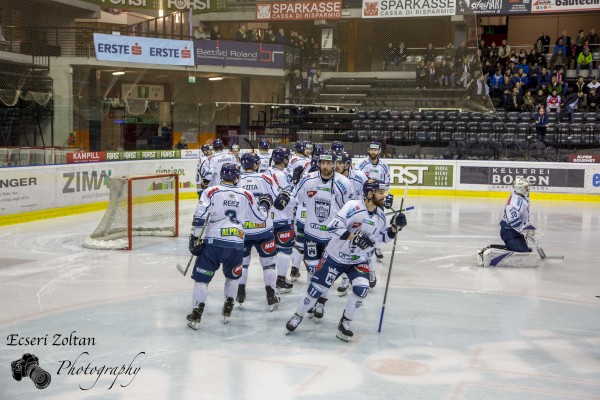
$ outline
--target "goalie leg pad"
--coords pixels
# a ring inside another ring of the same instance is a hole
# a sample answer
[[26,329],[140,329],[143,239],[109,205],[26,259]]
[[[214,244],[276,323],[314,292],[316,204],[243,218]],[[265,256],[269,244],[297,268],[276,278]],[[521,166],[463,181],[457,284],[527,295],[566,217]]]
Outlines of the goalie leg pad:
[[522,267],[527,268],[536,267],[541,264],[541,260],[536,253],[526,252],[516,252],[508,250],[495,248],[488,248],[483,253],[483,267],[515,267],[517,268]]

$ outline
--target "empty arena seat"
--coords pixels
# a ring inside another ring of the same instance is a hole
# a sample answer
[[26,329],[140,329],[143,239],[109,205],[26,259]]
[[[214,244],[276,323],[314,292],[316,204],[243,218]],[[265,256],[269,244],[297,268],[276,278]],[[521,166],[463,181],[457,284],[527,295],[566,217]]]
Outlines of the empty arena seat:
[[411,114],[411,118],[414,120],[422,120],[424,117],[424,115],[422,111],[413,111]]
[[464,121],[470,121],[471,119],[471,113],[469,112],[460,112],[458,118],[459,120]]
[[470,114],[470,119],[474,121],[479,121],[483,119],[483,114],[482,114],[478,112],[473,112],[471,113]]
[[556,122],[558,118],[558,113],[554,112],[551,112],[547,113],[549,121],[550,122]]
[[526,122],[533,121],[533,113],[528,111],[524,112],[521,112],[520,115],[520,120]]
[[447,118],[447,112],[443,110],[439,110],[435,112],[435,115],[436,119],[441,120],[446,120]]
[[367,114],[366,111],[362,110],[360,110],[356,112],[356,114],[357,118],[362,119],[363,119],[367,118]]
[[367,117],[370,119],[375,119],[379,117],[379,112],[376,110],[369,110],[367,113]]
[[428,110],[423,113],[423,118],[427,120],[432,120],[436,118],[435,112],[431,110]]
[[507,121],[514,122],[519,121],[520,119],[520,113],[518,112],[507,112],[506,117]]
[[497,113],[495,113],[498,119],[502,120],[506,120],[506,116],[507,112],[502,110],[498,111],[495,112]]
[[513,133],[517,132],[518,128],[518,124],[515,122],[508,122],[506,123],[505,124],[506,129],[509,133]]
[[584,115],[584,120],[586,121],[595,122],[597,119],[597,113],[593,112],[586,112]]
[[379,118],[383,120],[385,120],[390,119],[391,115],[390,111],[386,109],[387,110],[380,110],[379,113]]
[[416,139],[419,141],[423,142],[428,140],[428,135],[426,131],[418,131],[416,134]]
[[582,122],[584,119],[584,113],[580,112],[575,112],[573,115],[573,121],[576,122]]
[[457,111],[448,111],[447,114],[447,118],[450,120],[457,120],[459,115],[459,112]]
[[401,112],[401,118],[407,121],[411,119],[411,111],[405,110]]
[[397,120],[401,118],[401,115],[399,111],[397,110],[394,110],[390,111],[390,119]]
[[452,141],[452,132],[448,131],[442,131],[440,134],[440,140],[444,142],[449,142],[451,139]]
[[352,126],[354,129],[358,129],[361,126],[362,122],[361,120],[357,119],[356,119],[352,121]]

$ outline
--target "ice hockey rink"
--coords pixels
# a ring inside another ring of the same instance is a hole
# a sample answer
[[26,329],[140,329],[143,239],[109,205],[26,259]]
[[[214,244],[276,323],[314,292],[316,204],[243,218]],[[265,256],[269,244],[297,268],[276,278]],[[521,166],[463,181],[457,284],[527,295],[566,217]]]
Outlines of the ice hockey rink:
[[[352,324],[355,336],[348,344],[335,337],[346,298],[339,298],[332,289],[322,322],[305,319],[294,334],[285,335],[285,326],[306,287],[305,271],[291,294],[284,294],[279,309],[268,312],[261,270],[255,259],[251,265],[247,301],[241,309],[237,306],[227,324],[222,323],[223,277],[220,271],[211,284],[206,309],[198,332],[187,327],[185,317],[191,308],[192,279],[180,276],[174,265],[188,261],[187,238],[195,201],[181,201],[180,238],[135,238],[133,251],[104,251],[83,249],[81,243],[100,221],[102,211],[0,228],[0,329],[2,337],[0,399],[312,399],[600,399],[600,297],[600,272],[598,250],[600,209],[599,204],[532,200],[532,223],[544,234],[543,245],[547,255],[565,255],[565,260],[546,260],[539,268],[481,268],[476,265],[475,249],[500,241],[498,226],[505,198],[474,199],[410,196],[406,201],[416,209],[407,213],[408,225],[398,238],[382,332],[377,333],[392,245],[384,246],[384,261],[377,265],[378,282]],[[11,376],[11,363],[26,353],[33,353],[53,379],[46,389],[38,391],[28,377],[17,383]]]

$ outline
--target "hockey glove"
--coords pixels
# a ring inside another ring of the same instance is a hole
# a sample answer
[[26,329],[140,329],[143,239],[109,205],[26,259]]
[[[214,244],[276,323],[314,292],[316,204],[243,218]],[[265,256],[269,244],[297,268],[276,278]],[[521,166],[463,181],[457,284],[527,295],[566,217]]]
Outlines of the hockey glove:
[[284,210],[285,208],[289,203],[291,199],[290,195],[287,191],[283,191],[279,193],[279,194],[276,198],[273,204],[276,209],[280,211]]
[[393,218],[392,216],[391,226],[397,230],[397,231],[401,231],[407,224],[407,220],[405,215],[401,212],[398,212]]
[[388,194],[385,199],[384,204],[384,208],[387,209],[391,209],[393,204],[393,200],[394,196],[392,194]]
[[537,231],[535,227],[531,225],[526,225],[521,232],[522,234],[523,235],[528,238],[533,238],[535,235]]
[[189,252],[195,256],[199,256],[201,253],[203,245],[203,241],[197,237],[192,234],[191,234],[189,238]]
[[259,210],[260,209],[265,212],[268,212],[273,205],[273,201],[270,195],[266,194],[261,194],[258,199]]
[[302,166],[299,166],[294,169],[293,174],[292,181],[294,185],[299,184],[297,183],[301,180],[304,169]]
[[375,243],[367,234],[362,231],[358,231],[352,240],[352,244],[358,247],[363,250],[364,250],[375,245]]
[[208,186],[210,182],[209,180],[205,179],[203,179],[202,184],[203,185],[201,185],[203,189],[209,188],[208,187]]

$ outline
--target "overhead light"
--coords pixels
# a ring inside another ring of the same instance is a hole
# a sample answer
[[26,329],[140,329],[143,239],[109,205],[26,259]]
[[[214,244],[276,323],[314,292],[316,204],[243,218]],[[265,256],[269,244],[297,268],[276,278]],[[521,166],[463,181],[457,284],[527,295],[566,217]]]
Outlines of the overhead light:
[[116,72],[112,72],[112,75],[116,76],[123,75],[126,73],[123,71],[114,71]]
[[207,79],[210,81],[218,81],[223,80],[223,77],[217,76],[219,77],[211,77]]

